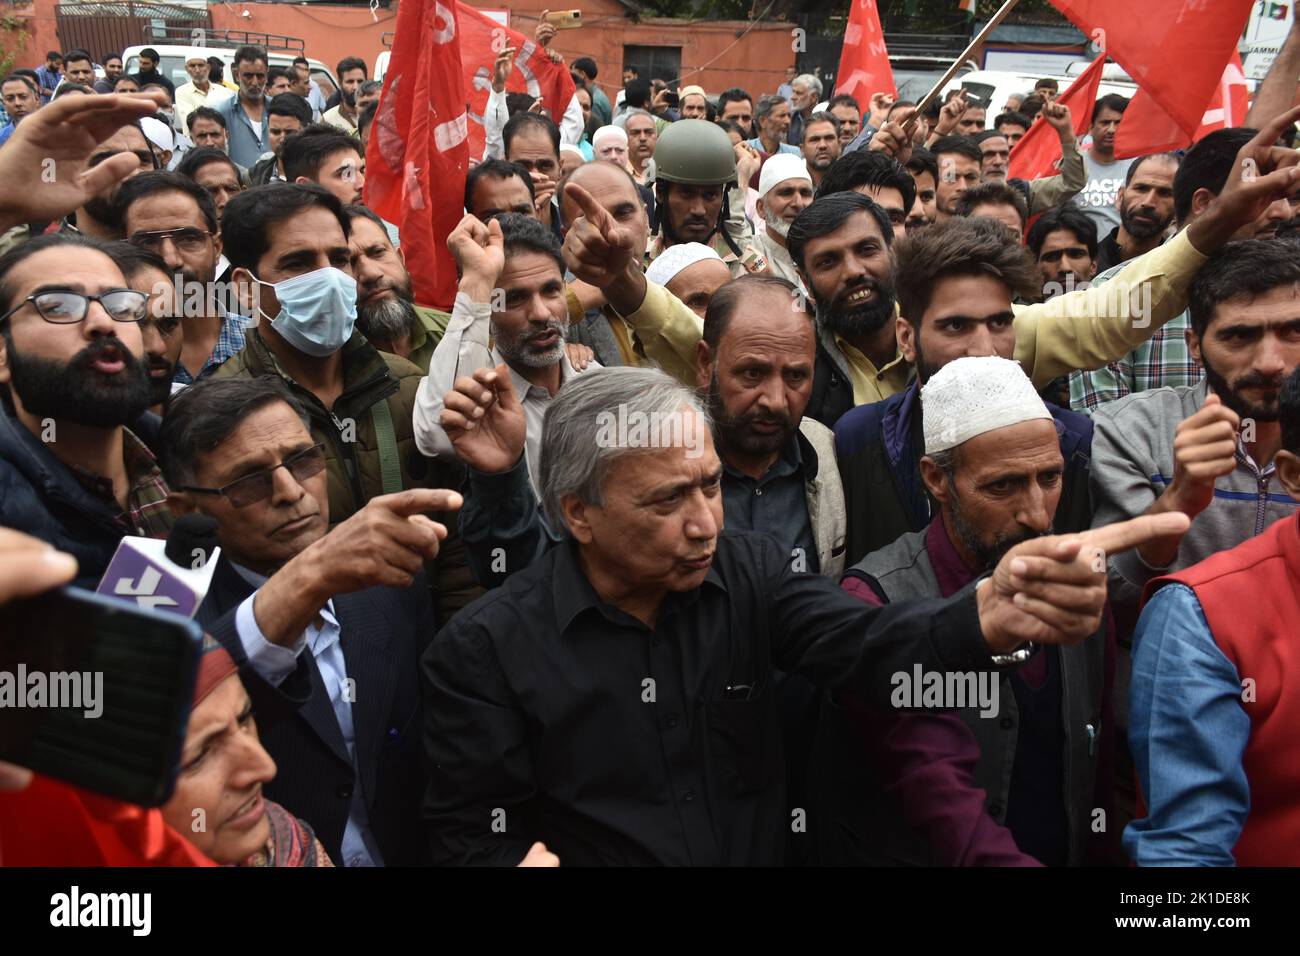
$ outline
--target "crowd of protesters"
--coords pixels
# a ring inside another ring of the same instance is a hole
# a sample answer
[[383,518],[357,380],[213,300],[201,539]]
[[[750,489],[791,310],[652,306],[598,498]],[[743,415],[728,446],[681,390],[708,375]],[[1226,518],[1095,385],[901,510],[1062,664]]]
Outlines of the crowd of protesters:
[[[792,68],[776,93],[668,85],[626,68],[617,89],[589,56],[568,63],[577,91],[567,105],[507,92],[514,50],[491,63],[484,153],[468,170],[461,222],[445,240],[459,270],[455,302],[417,302],[399,229],[365,206],[365,154],[381,91],[359,57],[342,60],[333,99],[314,82],[306,58],[278,70],[259,46],[237,49],[230,81],[199,55],[178,87],[149,48],[129,75],[118,57],[69,50],[4,78],[0,173],[0,601],[71,581],[93,589],[124,536],[164,537],[182,514],[213,518],[222,554],[197,619],[207,635],[173,795],[160,809],[131,808],[8,764],[0,768],[0,862],[13,864],[332,865],[1211,865],[1300,863],[1300,768],[1284,739],[1300,722],[1300,586],[1300,219],[1300,153],[1294,149],[1300,34],[1292,32],[1242,127],[1216,130],[1185,151],[1116,159],[1127,99],[1100,96],[1083,138],[1053,79],[986,110],[958,91],[927,108],[879,92],[864,103]],[[1031,182],[1009,176],[1009,156],[1036,123],[1060,140],[1058,169]],[[556,28],[543,19],[534,40],[548,49]]]

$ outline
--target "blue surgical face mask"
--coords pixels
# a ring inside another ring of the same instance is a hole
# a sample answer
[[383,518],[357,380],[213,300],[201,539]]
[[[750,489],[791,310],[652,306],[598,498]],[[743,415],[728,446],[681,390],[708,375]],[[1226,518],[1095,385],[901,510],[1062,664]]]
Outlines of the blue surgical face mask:
[[[351,338],[356,318],[357,289],[355,280],[337,268],[327,267],[272,284],[253,277],[257,283],[272,285],[282,310],[271,322],[272,327],[289,344],[308,355],[325,358],[341,348]],[[262,318],[269,318],[258,306]]]

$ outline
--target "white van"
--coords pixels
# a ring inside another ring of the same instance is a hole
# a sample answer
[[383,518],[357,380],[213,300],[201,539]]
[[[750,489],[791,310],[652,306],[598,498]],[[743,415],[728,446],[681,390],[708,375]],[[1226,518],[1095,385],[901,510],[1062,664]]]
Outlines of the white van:
[[[190,78],[185,69],[185,63],[190,57],[201,56],[205,58],[219,57],[225,65],[225,80],[234,83],[233,56],[239,46],[182,45],[155,43],[144,43],[127,48],[123,53],[124,75],[139,72],[139,55],[142,50],[151,48],[158,52],[161,59],[158,70],[178,87],[190,82]],[[308,58],[311,77],[327,100],[340,88],[332,70],[318,60]],[[301,55],[295,51],[269,49],[268,54],[268,67],[290,68],[296,56]]]
[[[1047,75],[1039,73],[1034,74],[977,70],[958,75],[943,87],[943,94],[969,83],[982,91],[988,87],[993,88],[990,104],[987,108],[987,126],[991,129],[994,118],[1003,112],[1008,97],[1012,94],[1031,94],[1035,83]],[[1103,69],[1103,74],[1098,91],[1098,97],[1114,93],[1130,98],[1136,93],[1137,87],[1116,64],[1107,64]],[[1068,75],[1056,75],[1060,93],[1064,93],[1088,64],[1083,62],[1069,66]]]

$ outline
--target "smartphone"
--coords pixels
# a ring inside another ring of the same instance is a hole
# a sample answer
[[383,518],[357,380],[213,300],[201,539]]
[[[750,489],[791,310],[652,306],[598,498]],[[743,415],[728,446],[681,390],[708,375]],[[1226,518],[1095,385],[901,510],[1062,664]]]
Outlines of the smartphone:
[[0,613],[0,759],[95,792],[145,807],[164,804],[173,791],[192,698],[202,639],[202,629],[190,619],[68,586],[34,598],[10,602]]
[[679,93],[675,91],[668,91],[665,98],[667,104],[670,108],[674,108],[678,107],[680,100]]
[[962,86],[968,106],[987,109],[992,101],[996,87],[990,84],[981,83],[970,81],[964,81]]
[[581,28],[582,24],[582,14],[580,10],[549,12],[546,16],[546,21],[554,25],[557,30]]

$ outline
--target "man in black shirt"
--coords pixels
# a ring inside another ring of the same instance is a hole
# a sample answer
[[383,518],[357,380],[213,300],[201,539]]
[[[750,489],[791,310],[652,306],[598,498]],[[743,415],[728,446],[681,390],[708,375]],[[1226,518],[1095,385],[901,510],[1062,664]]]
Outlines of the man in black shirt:
[[[435,862],[516,865],[538,839],[568,864],[779,864],[791,838],[818,824],[786,801],[779,711],[768,681],[774,667],[884,703],[899,672],[986,672],[1027,642],[1078,642],[1098,627],[1105,595],[1105,559],[1098,554],[1184,527],[1187,519],[1163,514],[1070,538],[1040,538],[1014,548],[985,581],[942,601],[907,602],[870,610],[823,576],[795,573],[785,550],[764,534],[722,533],[721,467],[698,398],[656,369],[615,368],[592,371],[560,391],[545,416],[539,487],[548,522],[569,538],[467,609],[438,634],[421,663],[426,688],[425,739],[431,775],[425,810]],[[483,462],[520,439],[522,414],[505,368],[461,379],[446,399],[441,423],[464,444],[468,432],[483,446],[470,458]]]

